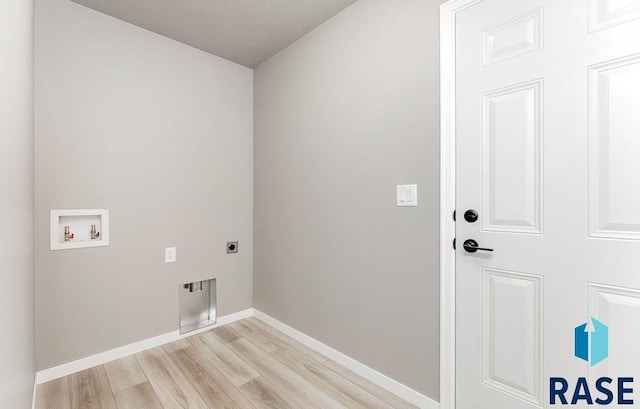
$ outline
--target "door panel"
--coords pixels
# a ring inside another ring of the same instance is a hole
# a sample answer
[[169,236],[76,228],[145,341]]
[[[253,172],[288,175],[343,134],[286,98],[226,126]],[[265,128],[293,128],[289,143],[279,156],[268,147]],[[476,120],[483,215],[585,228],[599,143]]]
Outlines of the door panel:
[[[480,218],[472,224],[459,217],[456,226],[456,392],[457,409],[517,409],[549,407],[549,377],[563,377],[575,383],[577,377],[601,377],[640,377],[640,260],[640,91],[640,0],[482,0],[456,14],[456,209],[460,216],[468,209],[477,209]],[[574,357],[574,331],[592,317],[608,326],[608,358],[594,364]],[[468,238],[493,251],[466,252],[461,244]]]
[[541,9],[540,8],[508,20],[486,29],[482,33],[483,66],[507,60],[542,48],[542,18]]
[[535,81],[493,91],[483,94],[483,141],[484,147],[483,170],[483,185],[485,217],[483,227],[485,231],[498,231],[518,233],[542,233],[541,149],[542,141],[541,104],[542,80]]
[[640,190],[638,186],[637,162],[640,157],[640,144],[635,143],[640,133],[640,124],[638,117],[640,102],[640,54],[590,67],[590,86],[589,93],[591,146],[590,151],[590,215],[591,219],[590,232],[593,237],[636,239],[640,239]]
[[589,0],[590,31],[595,31],[607,28],[617,24],[623,23],[640,17],[640,1],[636,0]]
[[611,336],[609,342],[610,355],[608,359],[600,364],[590,369],[590,375],[594,378],[605,376],[609,374],[636,374],[640,365],[640,354],[625,354],[621,352],[637,349],[640,332],[640,295],[640,291],[636,290],[595,284],[589,284],[589,304],[590,314],[606,323],[612,328],[625,328],[624,336]]
[[541,285],[542,277],[518,273],[488,269],[484,269],[483,316],[483,382],[503,392],[536,403],[541,402],[542,382],[542,362],[541,358],[542,345],[541,316],[542,310]]

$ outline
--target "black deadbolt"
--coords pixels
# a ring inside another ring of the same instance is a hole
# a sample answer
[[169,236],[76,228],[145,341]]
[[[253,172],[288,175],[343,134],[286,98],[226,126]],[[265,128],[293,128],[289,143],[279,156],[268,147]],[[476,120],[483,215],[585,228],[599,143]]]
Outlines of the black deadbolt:
[[464,217],[465,220],[470,223],[473,223],[477,221],[479,217],[477,211],[470,209],[465,212]]

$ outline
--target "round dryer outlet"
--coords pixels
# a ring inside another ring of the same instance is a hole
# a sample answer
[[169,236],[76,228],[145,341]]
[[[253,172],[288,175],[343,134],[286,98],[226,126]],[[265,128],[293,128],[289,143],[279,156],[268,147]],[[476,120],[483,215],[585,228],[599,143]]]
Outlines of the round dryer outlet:
[[236,241],[234,242],[227,242],[226,249],[227,254],[233,254],[238,253],[238,242]]

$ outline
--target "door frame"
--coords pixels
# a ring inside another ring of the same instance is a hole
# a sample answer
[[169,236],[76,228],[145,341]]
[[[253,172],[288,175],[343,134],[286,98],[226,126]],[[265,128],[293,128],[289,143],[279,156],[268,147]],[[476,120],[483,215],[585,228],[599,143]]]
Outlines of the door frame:
[[455,252],[452,247],[455,236],[455,224],[453,218],[456,202],[455,192],[456,184],[456,133],[455,124],[456,114],[455,110],[456,74],[456,14],[484,0],[451,0],[441,5],[440,12],[440,91],[441,95],[440,178],[440,409],[455,409],[456,405],[456,285]]

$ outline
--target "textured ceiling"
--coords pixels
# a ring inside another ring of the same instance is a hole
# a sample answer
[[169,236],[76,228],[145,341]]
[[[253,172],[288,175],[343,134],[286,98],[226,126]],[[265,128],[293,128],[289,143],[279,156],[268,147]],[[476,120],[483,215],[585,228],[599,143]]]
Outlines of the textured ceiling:
[[310,31],[356,1],[357,0],[72,0],[78,3],[114,17],[248,67],[254,68]]

